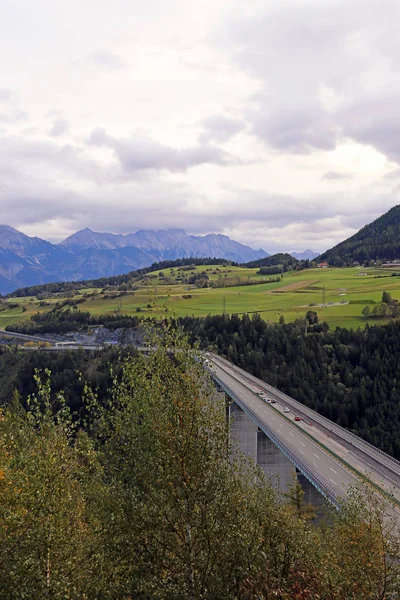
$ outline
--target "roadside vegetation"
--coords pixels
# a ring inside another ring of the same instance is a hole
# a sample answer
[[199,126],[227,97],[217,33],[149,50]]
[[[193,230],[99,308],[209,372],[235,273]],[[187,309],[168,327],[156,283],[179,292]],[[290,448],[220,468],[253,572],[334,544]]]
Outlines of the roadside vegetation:
[[[397,597],[400,592],[400,540],[394,524],[384,517],[383,508],[368,488],[353,491],[339,512],[332,510],[329,527],[312,524],[312,509],[304,505],[297,486],[282,500],[261,473],[228,443],[225,402],[215,391],[202,365],[180,334],[164,329],[163,342],[148,356],[126,357],[104,401],[86,385],[82,392],[86,407],[84,416],[73,415],[61,392],[53,393],[49,372],[36,373],[37,390],[24,407],[15,392],[11,403],[0,415],[0,576],[2,600],[47,598],[77,600],[113,599],[170,600],[252,600],[291,600],[359,600]],[[173,354],[169,350],[172,346],[180,349]]]

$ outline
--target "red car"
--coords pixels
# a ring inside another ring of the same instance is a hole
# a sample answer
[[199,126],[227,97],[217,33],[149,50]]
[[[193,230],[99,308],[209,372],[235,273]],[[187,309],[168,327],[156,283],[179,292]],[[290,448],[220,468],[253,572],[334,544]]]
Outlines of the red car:
[[295,416],[294,420],[297,421],[301,421],[301,418],[299,416]]

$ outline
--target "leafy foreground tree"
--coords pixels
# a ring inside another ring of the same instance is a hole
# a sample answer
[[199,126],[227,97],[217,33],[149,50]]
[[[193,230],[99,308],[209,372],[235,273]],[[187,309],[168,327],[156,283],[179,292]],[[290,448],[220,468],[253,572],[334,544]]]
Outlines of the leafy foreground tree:
[[100,522],[96,515],[94,499],[105,495],[98,472],[100,467],[91,442],[83,432],[77,433],[61,395],[58,399],[59,410],[55,418],[51,404],[49,381],[41,383],[38,377],[38,394],[29,399],[30,409],[27,413],[18,405],[18,398],[14,398],[11,408],[0,415],[0,596],[2,600],[53,598],[79,599],[94,587],[101,560],[99,529]]
[[257,580],[260,573],[268,574],[271,590],[285,588],[291,567],[312,553],[307,540],[303,543],[297,542],[301,524],[292,519],[288,525],[288,511],[278,504],[274,491],[263,482],[261,474],[229,447],[224,401],[218,401],[215,389],[205,374],[201,359],[196,361],[185,340],[172,338],[167,332],[165,343],[168,348],[177,343],[179,349],[173,355],[161,347],[149,356],[125,362],[123,381],[116,383],[110,409],[96,426],[106,439],[104,447],[105,462],[112,491],[108,511],[107,549],[109,562],[117,566],[114,572],[113,587],[116,597],[167,599],[216,599],[251,598],[246,591],[250,580]]

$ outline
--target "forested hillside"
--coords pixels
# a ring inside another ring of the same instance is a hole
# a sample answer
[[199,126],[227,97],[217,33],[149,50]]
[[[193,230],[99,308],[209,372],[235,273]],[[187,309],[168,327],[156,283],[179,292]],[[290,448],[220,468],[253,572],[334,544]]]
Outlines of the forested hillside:
[[342,242],[319,256],[318,261],[326,261],[335,266],[341,266],[350,265],[355,261],[363,262],[367,261],[400,259],[400,205],[394,207],[373,222],[365,226],[353,236]]
[[227,260],[214,258],[182,258],[174,260],[166,260],[154,263],[148,267],[131,271],[125,274],[86,280],[72,281],[62,281],[20,288],[7,295],[10,297],[18,297],[35,296],[48,293],[60,293],[69,292],[86,288],[95,288],[113,286],[117,286],[131,282],[148,273],[159,270],[189,265],[213,265],[238,264]]
[[[400,355],[400,323],[395,320],[383,326],[366,326],[365,330],[350,330],[338,328],[330,332],[327,324],[318,324],[316,313],[310,310],[308,314],[309,323],[306,334],[304,319],[290,324],[268,324],[256,314],[252,316],[211,316],[204,318],[183,317],[180,322],[190,335],[193,342],[200,340],[202,348],[211,347],[218,353],[341,425],[352,430],[362,437],[395,457],[400,459],[400,364],[396,357]],[[118,365],[118,353],[115,349],[93,354],[73,353],[16,353],[4,346],[0,358],[0,402],[6,403],[15,386],[24,398],[32,389],[32,376],[35,365],[43,368],[50,366],[58,390],[65,386],[72,405],[77,406],[82,387],[76,372],[84,372],[91,383],[100,386],[100,398],[104,397],[111,381],[107,374],[109,365]],[[86,326],[80,317],[87,317],[89,322],[96,320],[87,313],[66,310],[62,315],[66,318],[54,323],[43,315],[38,323],[31,322],[34,331],[46,332]],[[105,319],[105,324],[113,328],[134,325],[137,320],[116,316]]]
[[[209,316],[204,319],[186,318],[179,320],[194,340],[200,340],[202,348],[210,347],[236,364],[339,424],[353,431],[366,440],[399,459],[400,455],[400,364],[398,360],[400,353],[400,322],[391,322],[384,326],[367,327],[364,331],[337,328],[334,332],[329,331],[326,324],[309,324],[306,334],[304,320],[289,324],[278,325],[268,324],[257,315],[240,317],[239,316]],[[315,313],[310,310],[309,317],[310,322],[315,321]]]
[[282,270],[286,271],[289,267],[294,268],[307,268],[303,263],[309,263],[309,261],[301,261],[297,259],[291,255],[287,253],[276,253],[276,254],[263,258],[251,261],[243,265],[244,266],[249,268],[260,267],[268,267],[277,266],[282,267]]

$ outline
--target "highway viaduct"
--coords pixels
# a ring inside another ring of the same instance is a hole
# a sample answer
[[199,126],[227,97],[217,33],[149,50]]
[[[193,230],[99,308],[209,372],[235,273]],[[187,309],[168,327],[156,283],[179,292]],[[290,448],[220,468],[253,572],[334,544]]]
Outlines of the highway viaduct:
[[[292,482],[294,467],[313,504],[319,504],[318,499],[322,496],[335,506],[339,506],[351,486],[355,486],[366,480],[385,501],[385,512],[400,519],[400,462],[276,389],[216,355],[208,353],[209,366],[213,377],[218,384],[233,401],[230,410],[233,434],[238,438],[241,448],[253,458],[269,476],[278,476],[281,487],[285,492]],[[263,392],[264,399],[259,396]]]
[[[242,450],[249,454],[270,477],[274,477],[284,492],[292,485],[292,476],[295,469],[310,501],[318,506],[322,497],[338,507],[350,488],[364,481],[369,482],[380,496],[387,501],[385,510],[400,520],[400,462],[309,408],[215,354],[206,353],[212,377],[232,400],[230,407],[233,434],[237,437]],[[17,338],[22,342],[50,342],[51,346],[43,349],[53,351],[77,349],[92,350],[103,349],[102,345],[82,345],[71,343],[61,343],[36,336],[30,336],[0,331],[0,335]],[[40,347],[32,347],[25,350],[34,350]],[[148,347],[137,350],[149,351]],[[259,397],[262,391],[264,398]]]

